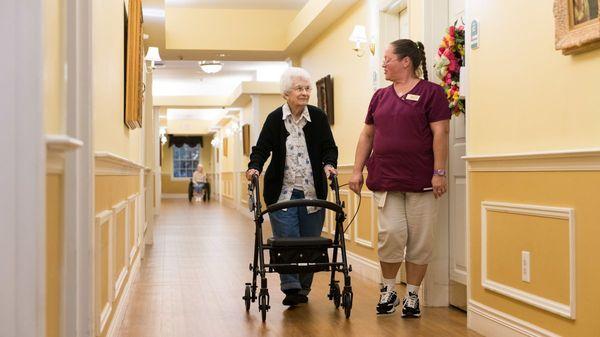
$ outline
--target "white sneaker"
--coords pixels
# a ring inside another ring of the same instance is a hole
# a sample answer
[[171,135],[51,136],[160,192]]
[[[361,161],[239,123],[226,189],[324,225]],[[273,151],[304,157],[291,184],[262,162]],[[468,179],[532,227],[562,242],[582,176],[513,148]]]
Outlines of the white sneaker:
[[396,308],[400,303],[399,299],[397,295],[396,291],[392,290],[393,291],[388,291],[387,287],[385,286],[380,289],[380,299],[377,305],[376,309],[378,315],[385,315],[394,313],[396,310]]
[[420,311],[419,299],[417,294],[413,292],[410,292],[408,296],[403,299],[403,302],[402,317],[420,317],[421,312]]

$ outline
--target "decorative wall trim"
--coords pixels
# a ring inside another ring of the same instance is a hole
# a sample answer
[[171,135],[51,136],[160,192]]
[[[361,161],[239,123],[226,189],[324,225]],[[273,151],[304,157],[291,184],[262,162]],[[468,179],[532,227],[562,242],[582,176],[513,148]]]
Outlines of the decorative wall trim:
[[138,275],[141,262],[139,254],[138,254],[131,268],[131,272],[130,273],[123,291],[123,294],[120,301],[117,306],[112,320],[106,335],[108,337],[112,337],[116,336],[118,331],[118,327],[120,327],[125,315],[126,309],[128,304],[131,291],[131,286],[135,281]]
[[112,153],[104,151],[97,151],[95,154],[95,175],[139,175],[145,167],[135,162]]
[[469,300],[467,310],[467,324],[468,328],[488,337],[561,337],[559,335],[517,318],[473,300]]
[[46,147],[46,173],[55,174],[61,174],[64,172],[65,158],[66,153],[77,149],[84,145],[82,141],[66,135],[45,135]]
[[[130,214],[127,214],[126,246],[128,253],[128,264],[132,266],[137,250],[139,238],[138,231],[139,233],[139,212],[138,208],[139,202],[138,198],[141,193],[134,193],[127,198],[127,204],[128,213],[133,211],[134,217],[133,224],[129,223],[130,218]],[[129,235],[133,235],[133,244],[129,247],[131,239]],[[130,233],[130,230],[133,225],[133,233]]]
[[99,335],[105,328],[109,318],[112,311],[112,306],[110,302],[107,302],[104,307],[100,315],[100,320],[99,331]]
[[[375,214],[376,210],[374,205],[375,205],[373,198],[373,191],[361,191],[361,198],[371,198],[370,219],[369,218],[370,224],[370,238],[360,238],[358,235],[358,231],[360,220],[360,214],[357,213],[354,225],[354,241],[358,244],[369,248],[373,248],[374,244],[374,224],[376,224],[375,219]],[[357,200],[358,196],[354,194],[353,204],[358,205]],[[356,210],[354,212],[348,215],[351,218]]]
[[115,297],[116,299],[121,292],[125,280],[127,276],[128,268],[126,265],[125,267],[123,267],[116,281],[114,286],[115,292]]
[[600,171],[600,148],[583,149],[555,151],[530,152],[496,155],[488,155],[466,156],[462,157],[468,162],[468,171],[474,172],[481,171],[576,171]]
[[[575,225],[574,210],[571,208],[567,208],[533,205],[504,203],[498,202],[487,202],[485,201],[481,203],[481,218],[482,224],[481,233],[481,240],[482,286],[487,289],[494,291],[503,295],[523,302],[570,319],[575,319],[575,300],[576,288],[575,277],[576,273],[575,262]],[[569,276],[570,280],[569,293],[570,302],[568,305],[558,302],[511,287],[488,279],[487,270],[487,228],[488,224],[487,215],[488,211],[493,211],[513,214],[562,219],[568,220],[569,226]]]
[[[107,319],[110,313],[113,296],[113,291],[112,280],[113,276],[112,269],[112,258],[111,254],[112,250],[113,212],[112,210],[106,210],[99,213],[95,216],[94,250],[94,304],[94,316],[96,331],[96,335],[100,334],[104,331],[104,327]],[[108,253],[108,258],[107,303],[100,303],[101,286],[102,284],[101,274],[102,256]],[[102,228],[105,224],[108,225],[108,244],[107,251],[102,250],[101,237],[102,239]],[[107,315],[107,305],[109,310]]]
[[84,145],[81,140],[62,134],[49,134],[45,136],[47,151],[50,152],[62,152],[62,153],[71,151],[79,148]]
[[[113,301],[120,293],[126,276],[128,271],[129,259],[129,253],[127,249],[128,241],[127,243],[128,222],[129,224],[128,204],[128,200],[123,200],[112,207],[113,215],[113,229],[111,237],[112,243],[111,245],[112,261],[116,262],[115,249],[113,248],[117,245],[118,225],[118,216],[121,212],[125,212],[124,217],[124,223],[121,225],[125,227],[124,233],[125,232],[123,250],[124,261],[122,261],[124,265],[119,274],[114,284]],[[117,266],[113,262],[113,268],[108,272],[113,273],[113,269]]]

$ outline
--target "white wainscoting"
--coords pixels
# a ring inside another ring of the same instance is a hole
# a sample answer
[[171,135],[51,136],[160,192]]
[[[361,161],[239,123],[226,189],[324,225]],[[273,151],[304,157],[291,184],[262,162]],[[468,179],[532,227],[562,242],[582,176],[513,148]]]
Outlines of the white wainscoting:
[[[481,205],[481,218],[482,223],[481,236],[482,287],[494,291],[503,295],[523,302],[559,315],[571,319],[575,319],[575,298],[576,290],[575,277],[576,273],[575,264],[575,225],[574,210],[570,208],[555,207],[535,205],[505,203],[484,201]],[[489,279],[487,273],[487,232],[488,222],[487,215],[489,211],[493,211],[505,213],[562,219],[568,220],[569,230],[569,275],[570,279],[569,294],[570,301],[569,305],[561,303],[533,294],[509,286]]]
[[[127,201],[123,200],[117,204],[112,207],[113,213],[113,229],[111,239],[113,242],[112,248],[116,246],[117,240],[117,235],[119,231],[118,225],[124,226],[125,237],[124,238],[124,249],[123,253],[124,259],[122,262],[124,266],[119,272],[118,276],[114,285],[114,296],[113,301],[120,294],[124,281],[127,275],[129,262],[128,255],[127,247],[127,243],[128,217],[129,217],[127,205]],[[109,272],[114,273],[114,268],[118,265],[116,260],[116,255],[113,248],[113,265],[112,263],[113,269]],[[121,224],[118,223],[118,217],[121,212],[124,212],[124,222]]]
[[[94,298],[95,334],[98,335],[103,332],[112,309],[113,290],[112,283],[113,273],[111,272],[112,254],[111,255],[113,240],[111,240],[113,228],[113,214],[112,210],[106,210],[97,214],[95,218],[94,245],[94,283],[95,285],[94,290],[95,294]],[[103,303],[100,302],[101,286],[102,282],[101,275],[102,256],[108,255],[108,269],[107,278],[108,276],[107,302]],[[109,238],[107,247],[102,247],[102,231],[104,226],[108,226],[108,236]]]
[[[376,211],[375,204],[372,191],[361,191],[361,197],[364,201],[365,198],[371,198],[370,217],[371,218],[367,219],[370,223],[369,238],[363,238],[359,237],[358,232],[359,225],[361,220],[359,214],[357,214],[354,223],[354,241],[358,244],[369,248],[373,248],[374,244],[374,227],[376,224],[375,218]],[[353,204],[358,205],[358,196],[354,194],[354,199]],[[350,220],[354,214],[357,210],[355,209],[353,213],[349,214]],[[361,208],[363,204],[361,200]]]
[[467,323],[469,328],[485,336],[492,337],[561,337],[559,335],[517,318],[473,300],[469,300],[467,310]]

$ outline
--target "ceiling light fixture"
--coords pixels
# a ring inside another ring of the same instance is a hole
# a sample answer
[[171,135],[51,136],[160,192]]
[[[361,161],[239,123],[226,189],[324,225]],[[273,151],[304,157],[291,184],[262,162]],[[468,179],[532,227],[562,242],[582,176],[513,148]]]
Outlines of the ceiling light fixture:
[[216,61],[212,60],[214,61],[199,61],[198,63],[200,67],[205,73],[212,74],[221,71],[223,64],[221,61]]

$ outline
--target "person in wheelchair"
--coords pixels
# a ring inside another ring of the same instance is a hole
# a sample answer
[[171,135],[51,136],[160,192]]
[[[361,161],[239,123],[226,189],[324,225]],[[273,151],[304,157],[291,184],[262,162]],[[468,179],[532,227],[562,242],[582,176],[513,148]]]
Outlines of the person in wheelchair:
[[[284,72],[281,78],[281,92],[286,103],[269,114],[263,126],[256,144],[252,149],[246,177],[250,182],[253,176],[261,173],[265,162],[271,155],[271,160],[264,177],[264,199],[267,205],[282,201],[298,199],[327,199],[327,178],[332,174],[336,174],[338,150],[325,113],[317,107],[308,104],[312,89],[310,76],[307,71],[301,68],[291,67]],[[324,221],[325,209],[305,206],[276,211],[269,214],[273,234],[275,238],[290,237],[320,236]],[[282,304],[291,306],[307,302],[313,278],[311,274],[280,274],[281,289],[286,295]]]
[[198,202],[199,201],[204,200],[204,196],[206,184],[207,183],[206,176],[204,172],[203,165],[198,163],[196,171],[194,171],[191,181],[193,188],[193,193],[194,201]]

